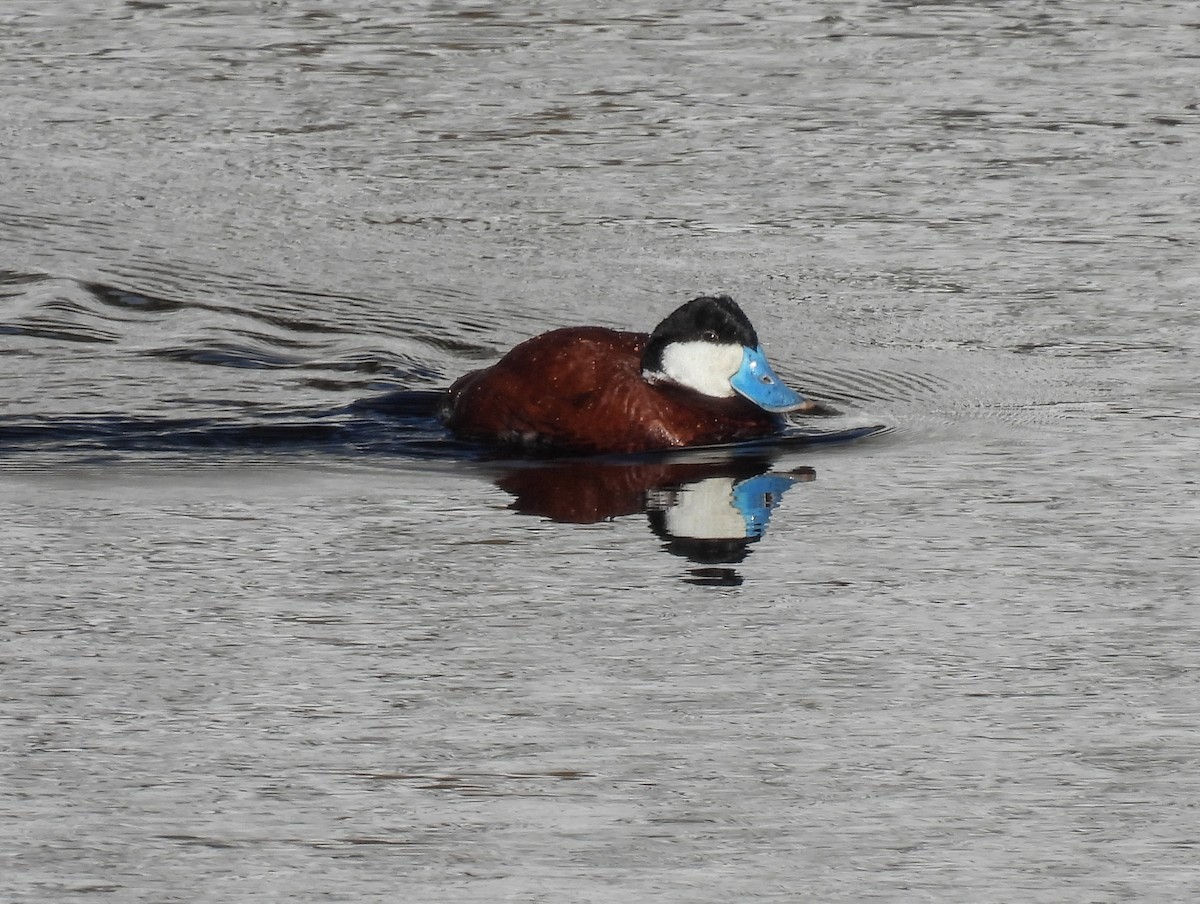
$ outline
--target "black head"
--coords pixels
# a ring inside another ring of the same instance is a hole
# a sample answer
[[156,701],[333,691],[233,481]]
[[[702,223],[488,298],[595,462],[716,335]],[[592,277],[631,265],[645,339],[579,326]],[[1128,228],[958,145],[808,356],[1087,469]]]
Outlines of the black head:
[[753,349],[760,345],[755,329],[741,308],[727,295],[697,297],[685,303],[660,322],[651,335],[643,354],[642,365],[644,371],[657,372],[663,368],[663,351],[670,344],[682,342],[705,342],[720,345],[734,345]]

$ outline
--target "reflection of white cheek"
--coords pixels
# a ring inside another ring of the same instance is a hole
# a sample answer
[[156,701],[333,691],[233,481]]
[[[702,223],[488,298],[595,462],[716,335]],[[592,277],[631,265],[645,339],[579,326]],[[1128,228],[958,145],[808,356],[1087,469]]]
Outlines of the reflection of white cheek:
[[733,504],[733,478],[714,477],[683,487],[675,493],[673,505],[664,514],[666,531],[674,537],[702,539],[744,538],[747,534],[746,521],[743,515]]

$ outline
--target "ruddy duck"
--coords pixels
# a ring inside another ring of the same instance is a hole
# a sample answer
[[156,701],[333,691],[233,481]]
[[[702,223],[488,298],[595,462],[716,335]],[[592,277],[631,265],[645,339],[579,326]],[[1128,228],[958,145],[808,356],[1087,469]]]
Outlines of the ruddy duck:
[[648,335],[587,326],[553,330],[522,342],[491,367],[464,374],[446,392],[439,410],[443,422],[460,438],[539,450],[576,453],[628,453],[756,439],[779,432],[783,425],[782,413],[813,406],[781,382],[768,362],[750,320],[728,295],[697,297],[675,310]]

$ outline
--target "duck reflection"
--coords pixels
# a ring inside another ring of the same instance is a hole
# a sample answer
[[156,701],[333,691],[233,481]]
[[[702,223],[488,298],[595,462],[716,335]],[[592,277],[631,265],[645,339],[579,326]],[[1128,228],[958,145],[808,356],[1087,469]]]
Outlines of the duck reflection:
[[[816,479],[813,469],[772,470],[783,454],[814,446],[853,442],[885,431],[877,424],[826,430],[790,425],[781,432],[759,440],[628,455],[591,457],[498,459],[506,450],[425,433],[441,403],[441,391],[405,390],[355,403],[351,410],[360,415],[381,416],[381,431],[394,442],[403,435],[406,448],[465,458],[480,463],[496,485],[513,496],[512,510],[565,523],[585,524],[645,513],[650,527],[666,551],[692,564],[685,581],[702,584],[728,585],[742,583],[736,569],[766,532],[771,515],[792,485]],[[817,403],[810,413],[830,417],[839,412]],[[406,431],[396,431],[397,418],[405,425]]]
[[564,460],[544,463],[524,462],[509,468],[495,481],[497,486],[516,497],[509,507],[520,513],[548,518],[557,522],[587,524],[645,512],[652,532],[661,539],[665,550],[701,567],[691,570],[689,580],[707,584],[737,584],[741,579],[730,566],[742,562],[766,532],[771,514],[794,483],[814,480],[815,472],[810,468],[772,472],[773,458],[767,454],[711,460],[624,461],[620,460]]

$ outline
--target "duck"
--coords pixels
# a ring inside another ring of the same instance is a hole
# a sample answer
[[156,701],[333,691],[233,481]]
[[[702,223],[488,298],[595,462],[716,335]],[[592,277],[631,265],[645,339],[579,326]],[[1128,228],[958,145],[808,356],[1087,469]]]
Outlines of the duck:
[[687,301],[664,318],[650,334],[590,326],[565,327],[546,332],[519,343],[493,365],[461,375],[444,393],[438,411],[441,421],[458,439],[538,453],[589,454],[638,453],[757,440],[782,432],[785,414],[819,407],[786,385],[776,374],[766,356],[754,326],[739,305],[728,295],[703,295]]

